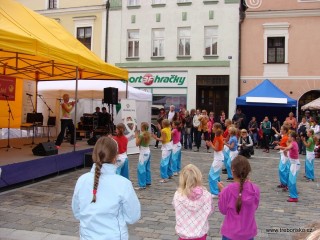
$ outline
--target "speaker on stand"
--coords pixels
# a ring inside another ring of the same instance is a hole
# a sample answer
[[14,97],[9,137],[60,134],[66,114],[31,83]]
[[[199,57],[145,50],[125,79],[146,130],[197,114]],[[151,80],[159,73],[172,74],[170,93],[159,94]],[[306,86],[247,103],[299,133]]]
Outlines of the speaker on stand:
[[113,135],[114,131],[114,123],[113,125],[114,118],[114,111],[113,113],[114,106],[112,105],[117,104],[118,104],[118,90],[117,88],[107,87],[109,88],[104,88],[104,98],[103,102],[107,104],[108,104],[108,110],[110,114],[110,108],[111,110],[111,123],[112,121],[111,127],[111,131]]

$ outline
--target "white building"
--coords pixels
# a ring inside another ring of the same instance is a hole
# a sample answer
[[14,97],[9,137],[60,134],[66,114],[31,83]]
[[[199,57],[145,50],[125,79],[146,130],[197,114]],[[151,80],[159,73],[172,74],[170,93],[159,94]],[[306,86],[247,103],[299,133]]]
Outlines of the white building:
[[108,62],[129,70],[129,85],[153,92],[153,103],[167,107],[172,104],[177,106],[186,105],[187,109],[196,108],[203,108],[218,113],[223,110],[232,117],[235,109],[235,100],[238,95],[238,66],[239,44],[239,0],[123,0],[119,0],[117,8],[111,6],[109,22]]
[[129,70],[129,85],[153,92],[153,104],[168,106],[172,104],[177,106],[186,105],[187,109],[196,108],[203,108],[218,113],[223,110],[232,117],[235,109],[235,101],[239,91],[238,67],[239,49],[239,10],[240,0],[109,0],[110,6],[109,12],[107,6],[107,0],[81,0],[77,1],[61,0],[17,0],[44,15],[55,19],[96,54],[110,63]]

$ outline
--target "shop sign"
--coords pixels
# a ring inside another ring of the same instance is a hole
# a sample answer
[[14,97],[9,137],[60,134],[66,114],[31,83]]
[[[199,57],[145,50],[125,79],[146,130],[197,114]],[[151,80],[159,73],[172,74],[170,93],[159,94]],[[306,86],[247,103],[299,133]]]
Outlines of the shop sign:
[[131,86],[138,87],[187,87],[187,72],[161,72],[157,73],[151,72],[153,73],[129,73],[129,83]]

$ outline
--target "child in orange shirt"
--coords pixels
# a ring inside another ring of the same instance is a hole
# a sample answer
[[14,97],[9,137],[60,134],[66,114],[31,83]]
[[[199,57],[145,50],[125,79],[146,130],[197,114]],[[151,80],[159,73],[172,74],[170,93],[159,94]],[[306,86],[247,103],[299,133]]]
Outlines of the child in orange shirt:
[[209,172],[208,178],[209,182],[210,190],[211,194],[216,197],[219,193],[218,183],[220,180],[220,173],[223,165],[224,159],[223,151],[224,145],[222,133],[222,127],[220,123],[214,123],[213,128],[214,129],[212,129],[215,134],[215,138],[214,138],[213,142],[209,141],[206,141],[207,146],[211,147],[214,151],[213,158],[213,162]]

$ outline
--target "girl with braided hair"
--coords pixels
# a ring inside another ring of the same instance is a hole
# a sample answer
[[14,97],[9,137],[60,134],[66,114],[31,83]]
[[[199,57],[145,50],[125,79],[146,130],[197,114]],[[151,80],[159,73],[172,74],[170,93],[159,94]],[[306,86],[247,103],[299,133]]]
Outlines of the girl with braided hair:
[[149,130],[149,124],[146,122],[142,122],[141,125],[141,132],[140,134],[137,130],[135,133],[136,141],[136,146],[139,146],[139,159],[137,169],[137,173],[138,183],[139,187],[135,189],[137,190],[142,190],[146,189],[146,186],[150,186],[151,184],[151,176],[150,165],[151,155],[149,145],[151,137]]
[[218,184],[220,192],[219,195],[218,206],[220,211],[225,217],[221,230],[223,240],[237,239],[238,240],[252,240],[257,234],[257,225],[255,219],[255,213],[258,207],[260,198],[260,188],[249,180],[248,175],[250,173],[251,169],[249,162],[245,157],[238,155],[232,162],[232,170],[234,179],[234,183],[229,184],[228,186],[224,187],[220,181]]
[[132,224],[139,220],[141,213],[140,203],[130,181],[123,177],[116,174],[116,163],[118,148],[116,141],[109,137],[100,137],[94,148],[92,158],[94,163],[90,172],[82,175],[77,181],[74,192],[72,202],[72,208],[74,217],[80,221],[80,240],[114,239],[129,240],[127,224]]

